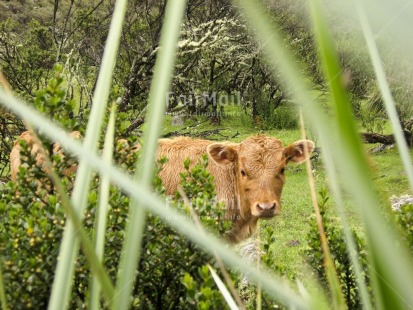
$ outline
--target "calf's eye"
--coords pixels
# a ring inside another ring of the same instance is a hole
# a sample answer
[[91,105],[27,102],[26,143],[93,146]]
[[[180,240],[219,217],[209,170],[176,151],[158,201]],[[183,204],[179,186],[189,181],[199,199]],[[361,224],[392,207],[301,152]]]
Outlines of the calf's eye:
[[240,171],[242,176],[245,176],[246,174],[244,170],[242,168],[241,171]]
[[280,171],[280,174],[283,175],[284,175],[285,169],[286,168],[282,168]]

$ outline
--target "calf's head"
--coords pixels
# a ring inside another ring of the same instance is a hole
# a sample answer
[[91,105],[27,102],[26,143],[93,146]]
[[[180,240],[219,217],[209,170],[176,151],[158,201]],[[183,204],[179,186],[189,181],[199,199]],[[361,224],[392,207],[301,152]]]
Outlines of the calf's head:
[[309,140],[299,140],[283,148],[281,141],[274,138],[262,136],[253,136],[238,144],[226,143],[216,143],[209,145],[208,152],[214,161],[221,165],[233,165],[235,176],[237,181],[236,190],[239,201],[240,215],[244,218],[251,216],[259,218],[270,218],[281,212],[280,196],[285,182],[284,170],[287,163],[293,163],[300,164],[307,160],[314,148],[314,143]]

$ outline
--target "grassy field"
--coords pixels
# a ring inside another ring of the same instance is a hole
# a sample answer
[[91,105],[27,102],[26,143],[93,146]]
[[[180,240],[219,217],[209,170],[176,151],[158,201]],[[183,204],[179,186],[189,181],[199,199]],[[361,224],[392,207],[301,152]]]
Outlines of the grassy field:
[[[283,190],[282,201],[282,214],[274,219],[261,222],[261,230],[269,226],[274,230],[276,241],[273,245],[273,251],[276,255],[275,260],[289,278],[305,273],[305,265],[303,261],[302,253],[306,245],[306,237],[314,220],[311,216],[314,212],[311,200],[306,170],[304,165],[295,166],[290,164],[286,171],[286,183]],[[227,116],[222,118],[222,123],[218,126],[211,125],[200,116],[196,121],[186,120],[184,126],[170,126],[172,117],[168,116],[163,127],[163,135],[172,131],[179,131],[183,133],[189,132],[196,134],[218,128],[222,129],[219,135],[212,135],[205,138],[209,139],[224,140],[235,135],[231,140],[238,142],[251,135],[259,133],[276,137],[286,145],[301,138],[300,129],[288,130],[262,130],[252,122],[242,109],[232,108]],[[384,200],[388,200],[393,195],[409,194],[409,185],[401,161],[396,148],[390,148],[374,155],[368,151],[377,145],[366,144],[365,148],[369,155],[376,185]],[[329,187],[323,166],[321,153],[320,158],[312,163],[317,192]],[[355,207],[348,195],[346,199],[346,211],[352,227],[360,232],[360,221]],[[336,214],[334,202],[330,201],[328,205],[328,211],[332,216]],[[201,123],[195,127],[190,127],[195,123]]]

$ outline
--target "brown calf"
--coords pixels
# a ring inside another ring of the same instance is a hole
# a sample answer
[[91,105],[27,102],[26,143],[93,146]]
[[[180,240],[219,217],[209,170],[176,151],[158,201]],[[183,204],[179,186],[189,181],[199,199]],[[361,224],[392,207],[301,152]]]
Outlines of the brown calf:
[[285,182],[284,167],[291,162],[299,164],[308,159],[303,149],[307,147],[309,156],[314,148],[314,142],[307,140],[299,140],[284,148],[280,140],[260,135],[250,137],[240,143],[225,142],[219,143],[211,141],[186,138],[164,139],[159,140],[159,146],[158,157],[166,157],[169,161],[164,165],[160,175],[168,194],[172,194],[176,191],[180,181],[180,174],[183,170],[183,162],[187,157],[194,163],[198,162],[202,154],[208,154],[209,160],[208,170],[214,178],[217,194],[217,199],[226,203],[227,215],[233,222],[233,228],[228,236],[230,242],[235,243],[247,238],[254,233],[259,218],[270,218],[281,212],[280,196]]
[[[181,137],[173,139],[159,139],[158,158],[166,157],[168,160],[159,174],[166,189],[167,194],[175,194],[181,179],[180,174],[183,170],[183,161],[189,157],[193,165],[199,161],[203,154],[208,154],[209,164],[207,169],[214,178],[218,201],[224,201],[227,209],[227,217],[233,221],[233,227],[227,236],[230,242],[234,243],[244,240],[254,233],[259,218],[271,218],[281,212],[280,196],[285,182],[284,169],[288,163],[300,164],[307,160],[314,148],[314,143],[309,140],[299,140],[284,148],[281,141],[275,138],[260,135],[250,137],[240,143],[224,142],[218,143],[211,141]],[[16,175],[20,164],[20,146],[17,139],[10,156],[12,179],[16,179]],[[38,152],[38,146],[33,143],[33,138],[29,132],[24,132],[18,139],[24,139],[33,146],[31,153],[36,157],[37,165],[42,165],[43,157]],[[56,143],[53,148],[54,153],[61,153],[61,147]],[[80,137],[79,132],[72,132],[71,135],[76,138]],[[139,149],[139,145],[131,149],[133,152]],[[74,165],[68,173],[75,170]],[[308,149],[307,157],[304,148]]]

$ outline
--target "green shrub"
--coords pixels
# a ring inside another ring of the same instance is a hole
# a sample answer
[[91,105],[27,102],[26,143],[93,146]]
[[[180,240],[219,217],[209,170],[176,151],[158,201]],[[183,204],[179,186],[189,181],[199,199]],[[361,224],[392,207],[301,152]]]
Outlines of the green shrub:
[[358,112],[358,116],[361,121],[361,124],[366,131],[370,133],[378,133],[382,134],[385,126],[387,122],[387,118],[386,114],[384,110],[377,109],[374,105],[374,103],[364,103],[366,104],[361,104]]
[[34,100],[34,104],[37,110],[47,115],[60,124],[69,131],[76,130],[80,130],[81,124],[78,119],[74,117],[75,111],[75,104],[74,100],[69,100],[63,84],[67,82],[63,74],[63,66],[57,63],[54,67],[54,77],[49,80],[46,87],[36,92],[36,96]]
[[187,290],[185,297],[181,301],[183,302],[184,308],[205,309],[230,309],[224,300],[220,291],[212,288],[216,286],[215,283],[207,266],[206,265],[198,268],[198,277],[202,281],[196,282],[194,279],[189,273],[186,273],[184,277],[180,280]]
[[[205,253],[186,238],[181,236],[155,216],[149,216],[143,243],[143,248],[137,281],[134,292],[136,301],[140,300],[138,304],[146,309],[176,308],[181,309],[187,309],[191,307],[205,309],[221,309],[225,303],[221,293],[217,290],[205,264],[214,263],[214,259]],[[189,160],[184,161],[185,172],[181,174],[181,185],[192,206],[198,218],[206,228],[216,233],[222,234],[230,228],[231,222],[224,220],[225,209],[222,204],[214,204],[215,190],[212,176],[205,170],[208,164],[206,155],[200,163],[191,168]],[[189,209],[184,204],[182,197],[178,193],[176,198],[170,202],[172,207],[178,208],[191,217]],[[200,289],[195,297],[192,293],[195,286]]]
[[[333,259],[346,303],[349,309],[361,309],[362,306],[353,266],[347,251],[346,242],[339,219],[326,214],[327,202],[329,198],[326,190],[320,191],[321,201],[319,206],[321,215],[323,220],[323,226],[332,258]],[[324,256],[322,250],[319,232],[316,223],[315,218],[311,219],[311,229],[307,236],[307,246],[304,252],[305,258],[315,276],[323,287],[328,291],[328,282],[326,276],[324,264]],[[365,283],[370,284],[366,248],[364,240],[357,232],[352,231],[353,237],[355,241],[358,258],[364,271]],[[371,287],[367,288],[371,291]]]
[[[47,306],[65,220],[65,216],[59,201],[43,171],[35,166],[35,162],[29,155],[30,150],[23,142],[22,161],[25,167],[20,169],[17,182],[10,182],[1,189],[0,218],[0,247],[4,263],[4,277],[8,302],[16,309],[43,308]],[[225,303],[220,292],[216,288],[204,266],[207,262],[214,264],[214,260],[191,242],[166,225],[156,216],[149,214],[147,220],[141,258],[135,284],[133,306],[148,309],[156,309],[169,307],[186,309],[191,305],[195,308],[222,308]],[[201,163],[190,169],[189,160],[185,162],[186,171],[182,174],[182,186],[200,220],[208,229],[221,234],[230,228],[231,223],[223,219],[225,211],[223,205],[214,203],[215,191],[212,177],[206,171],[207,161],[205,156]],[[129,203],[129,198],[113,186],[110,193],[110,208],[108,216],[104,262],[111,277],[115,281]],[[75,275],[71,303],[71,307],[80,308],[87,305],[87,296],[90,273],[82,252],[77,258]],[[98,180],[95,180],[90,190],[84,224],[87,231],[92,234],[96,206],[98,199]],[[170,201],[171,207],[176,207],[189,214],[189,210],[184,204],[181,197]],[[192,295],[188,279],[200,289],[196,297]],[[163,190],[159,177],[154,180],[154,186],[161,194]],[[67,177],[63,182],[68,188],[72,187],[71,178]],[[129,156],[125,166],[131,170],[133,163]],[[58,172],[65,169],[62,160],[57,168]],[[49,185],[38,188],[38,179]],[[127,149],[125,154],[132,154]],[[121,156],[117,160],[126,158]]]
[[289,105],[285,104],[281,105],[276,108],[271,108],[268,103],[268,106],[266,107],[261,106],[259,115],[262,122],[262,126],[264,130],[279,129],[296,129],[298,126],[298,114],[295,108],[291,104]]
[[[47,308],[66,217],[60,202],[48,177],[30,154],[31,150],[26,141],[21,141],[21,166],[18,172],[16,182],[9,182],[0,188],[0,261],[4,262],[3,272],[7,300],[14,309],[39,308]],[[214,264],[214,260],[191,242],[161,221],[159,217],[148,214],[142,248],[142,254],[137,274],[132,303],[135,308],[155,309],[164,308],[188,308],[188,303],[195,308],[221,308],[225,303],[220,292],[213,288],[210,275],[205,273],[205,263]],[[224,219],[225,209],[223,205],[215,202],[215,190],[212,177],[206,170],[208,163],[206,155],[197,165],[191,166],[188,160],[184,163],[185,170],[181,175],[181,185],[199,219],[206,228],[217,234],[221,234],[230,229],[231,222]],[[121,252],[129,204],[129,197],[125,195],[116,187],[112,186],[110,192],[108,217],[104,258],[104,264],[111,278],[115,281]],[[49,82],[46,88],[38,92],[34,101],[36,108],[49,115],[69,130],[81,129],[79,124],[73,116],[74,106],[73,102],[67,100],[63,87],[64,79],[61,66],[55,66],[55,75]],[[90,274],[84,255],[80,253],[76,260],[74,282],[71,299],[71,308],[81,308],[87,305]],[[129,137],[116,142],[114,156],[115,162],[128,172],[133,173],[139,154],[133,147],[137,137]],[[91,186],[83,223],[87,232],[92,236],[98,199],[99,178],[95,178]],[[51,155],[54,168],[63,178],[63,183],[69,193],[73,186],[73,175],[63,176],[62,172],[72,163],[67,153],[64,159],[59,154]],[[172,199],[168,199],[168,207],[178,208],[186,214],[191,215],[182,198],[178,195]],[[125,127],[126,114],[118,113],[117,138],[122,137]],[[188,284],[185,280],[190,278],[201,289],[196,299],[192,299]],[[161,195],[165,193],[160,178],[155,176],[153,184],[155,190]],[[39,136],[47,151],[51,149],[51,143]],[[160,170],[165,160],[161,160],[158,165]]]
[[[35,166],[35,162],[29,155],[30,149],[22,142],[22,163],[28,167],[21,167],[17,176],[17,183],[9,182],[0,191],[0,250],[2,254],[1,260],[4,261],[4,279],[6,287],[7,299],[14,309],[39,308],[46,308],[47,304],[61,238],[65,220],[64,211],[60,205],[59,198],[46,187],[49,182],[43,171]],[[42,182],[43,186],[39,188],[39,182]],[[67,184],[68,178],[63,181]]]
[[413,204],[407,204],[400,207],[400,211],[396,213],[396,220],[399,226],[404,240],[409,247],[410,250],[413,254]]

